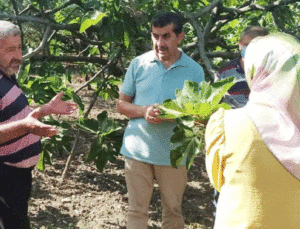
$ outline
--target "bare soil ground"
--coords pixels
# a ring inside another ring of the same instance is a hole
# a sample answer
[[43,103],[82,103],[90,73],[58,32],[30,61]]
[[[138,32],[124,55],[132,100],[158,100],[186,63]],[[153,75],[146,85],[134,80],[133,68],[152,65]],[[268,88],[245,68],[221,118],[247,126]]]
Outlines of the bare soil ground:
[[[68,155],[53,155],[54,161],[53,166],[47,166],[45,171],[38,171],[36,168],[33,172],[33,186],[32,197],[29,204],[29,214],[33,228],[42,228],[46,229],[50,228],[87,229],[101,229],[118,228],[125,229],[126,221],[126,214],[128,202],[126,186],[124,175],[124,158],[120,156],[115,164],[108,164],[103,173],[99,172],[94,164],[86,162],[85,155],[89,147],[89,136],[83,134],[80,139],[80,143],[73,159],[69,173],[68,179],[61,183],[61,175],[65,165]],[[183,213],[185,217],[185,228],[212,228],[213,221],[211,207],[213,190],[210,185],[205,171],[205,167],[203,155],[196,157],[195,162],[188,174],[188,183],[183,200]],[[161,204],[158,186],[155,185],[149,211],[149,228],[161,228]],[[99,99],[90,116],[93,117],[103,110],[107,110],[110,117],[124,121],[125,117],[116,112],[114,101],[108,101],[104,102]],[[82,90],[81,95],[87,105],[91,99],[92,91]]]

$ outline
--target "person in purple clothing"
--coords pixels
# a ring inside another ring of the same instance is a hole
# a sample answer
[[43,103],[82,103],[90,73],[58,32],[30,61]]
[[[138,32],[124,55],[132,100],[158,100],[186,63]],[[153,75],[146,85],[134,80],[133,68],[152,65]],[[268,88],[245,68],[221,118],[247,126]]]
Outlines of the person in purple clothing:
[[76,103],[62,101],[63,91],[55,96],[50,102],[35,109],[30,108],[26,97],[18,85],[15,74],[18,72],[22,59],[22,50],[20,32],[19,26],[7,21],[0,21],[0,228],[11,229],[30,229],[30,223],[28,217],[28,201],[30,196],[32,179],[31,171],[38,162],[41,147],[40,138],[43,136],[50,137],[58,133],[57,129],[50,125],[46,125],[39,121],[42,117],[52,114],[72,114],[77,108]]
[[217,76],[217,80],[221,80],[232,76],[236,78],[236,84],[231,87],[227,94],[223,99],[223,101],[229,104],[234,108],[239,108],[245,106],[248,100],[248,95],[249,97],[250,90],[245,79],[244,66],[244,62],[243,60],[246,48],[251,41],[253,39],[258,36],[264,36],[270,34],[266,28],[259,26],[250,26],[245,29],[241,35],[240,40],[238,44],[240,52],[241,52],[240,56],[230,61],[220,68]]

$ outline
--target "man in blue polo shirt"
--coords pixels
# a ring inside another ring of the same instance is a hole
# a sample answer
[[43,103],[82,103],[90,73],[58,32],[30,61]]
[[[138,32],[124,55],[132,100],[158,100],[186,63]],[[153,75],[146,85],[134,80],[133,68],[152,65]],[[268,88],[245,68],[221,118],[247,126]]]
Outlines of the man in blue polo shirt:
[[166,99],[175,99],[175,89],[182,89],[185,81],[189,80],[200,82],[204,80],[204,73],[201,66],[185,54],[178,47],[184,38],[182,17],[174,13],[169,12],[156,15],[152,21],[152,29],[151,34],[153,45],[153,50],[135,58],[131,63],[126,74],[117,105],[118,111],[131,119],[125,131],[121,154],[125,156],[125,176],[128,190],[129,204],[127,224],[127,228],[132,229],[147,229],[148,214],[148,210],[153,190],[154,178],[158,184],[160,189],[163,209],[163,213],[162,228],[172,229],[173,228],[184,228],[184,221],[181,210],[182,197],[187,183],[187,171],[184,165],[178,169],[170,167],[170,151],[172,147],[170,140],[171,135],[176,124],[170,120],[163,120],[158,117],[160,113],[157,105],[161,103]]

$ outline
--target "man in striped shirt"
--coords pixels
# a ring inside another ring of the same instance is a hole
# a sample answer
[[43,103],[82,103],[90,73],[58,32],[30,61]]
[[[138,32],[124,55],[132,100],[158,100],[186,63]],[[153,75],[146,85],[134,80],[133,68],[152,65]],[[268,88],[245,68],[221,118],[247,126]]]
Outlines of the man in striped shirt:
[[219,71],[217,76],[217,80],[220,80],[231,77],[235,77],[236,81],[235,85],[230,88],[227,95],[223,98],[223,102],[228,103],[233,108],[240,108],[245,106],[248,100],[249,94],[250,94],[250,90],[245,78],[244,67],[244,57],[246,49],[248,45],[255,37],[268,35],[269,33],[267,29],[263,27],[254,25],[246,28],[241,35],[240,40],[238,44],[240,52],[240,56],[226,63]]
[[58,133],[58,130],[52,126],[44,124],[38,120],[43,117],[52,114],[72,114],[77,108],[76,103],[66,102],[61,100],[62,92],[57,95],[48,103],[34,110],[30,108],[26,97],[18,86],[15,75],[19,70],[22,58],[22,52],[20,30],[18,26],[6,21],[0,21],[0,225],[6,229],[29,229],[30,225],[27,214],[28,212],[28,201],[30,196],[32,177],[30,173],[39,160],[39,156],[41,145],[40,140],[41,136],[50,137]]

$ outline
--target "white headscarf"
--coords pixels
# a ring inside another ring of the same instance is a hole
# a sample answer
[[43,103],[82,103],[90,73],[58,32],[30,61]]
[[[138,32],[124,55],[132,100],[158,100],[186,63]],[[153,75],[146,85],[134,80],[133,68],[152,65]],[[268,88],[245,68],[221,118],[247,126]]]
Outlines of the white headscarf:
[[256,38],[247,47],[245,59],[245,72],[247,80],[251,90],[248,103],[245,108],[248,115],[252,120],[265,143],[282,165],[300,181],[300,112],[299,105],[300,101],[299,96],[300,62],[300,43],[297,39],[290,35],[282,33],[278,33]]

